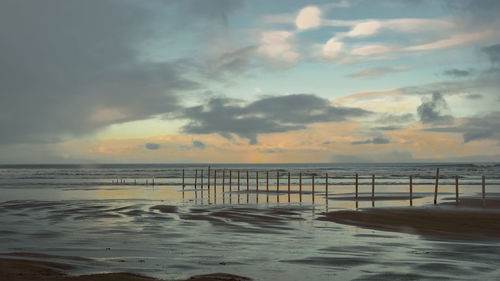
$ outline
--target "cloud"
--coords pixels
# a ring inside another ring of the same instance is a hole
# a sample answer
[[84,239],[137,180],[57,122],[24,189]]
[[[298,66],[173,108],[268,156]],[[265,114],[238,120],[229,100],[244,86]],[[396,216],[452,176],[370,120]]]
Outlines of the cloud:
[[146,149],[151,150],[157,150],[161,148],[161,144],[155,143],[146,143],[145,145]]
[[229,139],[233,133],[240,137],[249,139],[251,144],[256,144],[258,135],[262,134],[282,132],[304,129],[309,124],[321,122],[340,122],[346,120],[346,118],[364,116],[370,112],[359,108],[353,108],[332,106],[329,101],[311,94],[296,94],[287,96],[265,97],[248,104],[243,104],[239,101],[223,98],[212,98],[207,105],[194,106],[186,109],[181,117],[190,121],[182,128],[185,133],[194,134],[218,134]]
[[225,80],[237,76],[246,72],[254,66],[252,63],[254,57],[257,52],[257,46],[244,46],[246,47],[237,48],[228,50],[212,58],[204,59],[197,58],[184,60],[185,64],[191,72],[200,74],[205,78],[217,80]]
[[377,33],[382,26],[381,22],[376,20],[371,20],[369,21],[362,22],[360,23],[355,25],[347,34],[347,36],[352,37],[363,37],[373,35]]
[[261,33],[260,40],[260,45],[257,50],[265,59],[274,64],[288,67],[296,64],[300,58],[300,54],[294,51],[294,47],[291,42],[294,37],[294,33],[289,31],[267,31]]
[[336,40],[338,39],[334,38],[330,38],[325,44],[322,48],[322,52],[323,56],[324,57],[328,59],[334,59],[340,55],[343,45],[343,43]]
[[138,44],[155,38],[156,13],[146,5],[141,5],[136,1],[64,1],[48,0],[28,2],[0,1],[0,32],[3,42],[0,46],[0,99],[0,143],[33,142],[55,142],[64,138],[88,134],[110,124],[148,118],[156,115],[179,109],[179,94],[198,88],[199,84],[185,77],[177,61],[163,62],[142,61]]
[[282,153],[286,151],[282,149],[265,149],[267,150],[263,150],[262,153]]
[[451,127],[447,127],[431,128],[425,129],[425,131],[442,132],[454,133],[458,133],[462,134],[464,143],[480,140],[492,140],[496,141],[500,143],[500,111],[496,111],[480,116],[468,117],[463,119],[460,125]]
[[388,53],[394,50],[391,46],[382,45],[378,44],[371,44],[373,45],[368,45],[352,49],[351,52],[352,55],[365,56],[367,56],[377,54],[381,54]]
[[314,6],[308,6],[306,7],[301,9],[299,12],[295,21],[295,23],[298,29],[301,30],[311,29],[319,27],[321,23],[321,11],[318,7]]
[[425,124],[439,124],[448,123],[452,122],[454,118],[450,115],[443,114],[443,112],[448,110],[448,105],[442,94],[438,92],[433,92],[431,100],[422,100],[422,104],[417,108],[417,112],[421,122]]
[[411,51],[425,51],[456,47],[470,44],[475,43],[483,39],[490,34],[486,31],[482,32],[477,32],[457,34],[451,35],[451,37],[444,39],[437,40],[432,42],[413,46],[406,47],[402,50]]
[[375,138],[363,140],[361,141],[357,141],[351,142],[352,145],[356,145],[371,144],[386,144],[390,143],[390,139],[383,137],[375,137]]
[[481,99],[485,97],[484,96],[480,94],[469,94],[465,96],[465,98],[473,100]]
[[444,71],[443,74],[447,76],[450,76],[456,78],[462,78],[471,76],[475,74],[475,70],[471,68],[467,69],[449,69]]
[[366,69],[362,71],[350,74],[349,76],[351,77],[364,78],[371,78],[380,77],[384,75],[390,73],[406,71],[412,68],[409,66],[389,66],[387,67],[377,67]]
[[205,143],[202,142],[197,140],[194,140],[192,143],[192,147],[195,148],[199,149],[204,150],[206,147]]
[[220,22],[227,26],[228,22],[228,18],[229,14],[243,7],[244,4],[242,0],[207,0],[203,1],[191,0],[185,0],[180,3],[185,6],[191,13],[198,17],[210,19],[215,19],[220,20]]
[[413,122],[415,120],[414,115],[410,113],[398,115],[396,114],[387,114],[387,113],[380,117],[377,121],[377,123],[392,124],[397,124]]
[[483,47],[482,50],[488,57],[491,63],[495,64],[500,62],[500,44],[494,44],[494,45]]
[[383,131],[391,131],[404,129],[404,127],[402,126],[381,126],[377,127],[374,127],[373,130],[380,131],[378,130]]

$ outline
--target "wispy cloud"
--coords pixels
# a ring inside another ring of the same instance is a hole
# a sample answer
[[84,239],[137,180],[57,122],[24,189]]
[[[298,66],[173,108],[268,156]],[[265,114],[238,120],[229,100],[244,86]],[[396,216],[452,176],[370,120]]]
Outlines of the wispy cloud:
[[383,76],[390,73],[406,71],[412,68],[412,66],[383,66],[381,67],[376,67],[367,69],[354,73],[353,73],[348,76],[359,78],[374,78]]

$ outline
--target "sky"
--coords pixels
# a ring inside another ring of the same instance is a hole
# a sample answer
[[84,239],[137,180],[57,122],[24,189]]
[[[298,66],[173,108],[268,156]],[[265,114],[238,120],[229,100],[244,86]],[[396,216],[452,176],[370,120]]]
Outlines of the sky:
[[0,7],[0,164],[36,163],[265,163],[340,162],[496,162],[500,159],[500,0],[337,0],[333,1],[193,0],[173,1],[147,0],[2,0]]

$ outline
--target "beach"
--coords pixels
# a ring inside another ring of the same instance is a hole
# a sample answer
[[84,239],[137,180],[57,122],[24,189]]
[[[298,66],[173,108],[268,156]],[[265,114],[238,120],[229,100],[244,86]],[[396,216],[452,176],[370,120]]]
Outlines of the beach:
[[[460,189],[460,206],[455,206],[454,186],[447,183],[452,177],[445,174],[438,196],[438,206],[433,204],[432,168],[414,167],[422,173],[421,185],[415,185],[413,207],[409,207],[408,186],[401,182],[407,178],[393,176],[393,166],[387,168],[386,176],[379,175],[372,208],[370,176],[360,178],[358,205],[355,201],[352,171],[354,167],[336,173],[326,170],[334,176],[327,197],[325,190],[322,167],[303,167],[302,198],[299,191],[297,173],[292,173],[290,203],[288,199],[286,167],[278,167],[283,177],[276,191],[276,181],[270,182],[270,191],[266,191],[265,177],[260,177],[259,191],[251,177],[248,191],[244,177],[238,193],[235,177],[230,192],[228,178],[223,192],[221,178],[217,179],[215,191],[213,179],[208,193],[206,177],[202,190],[200,178],[195,189],[194,178],[186,178],[186,187],[182,188],[179,170],[170,171],[156,166],[135,166],[90,169],[69,167],[3,170],[0,186],[3,195],[0,205],[0,254],[3,276],[10,274],[9,280],[29,280],[31,274],[45,274],[45,280],[160,280],[186,280],[197,275],[196,280],[237,280],[233,275],[254,280],[365,280],[395,279],[424,280],[468,280],[475,278],[494,281],[500,274],[500,239],[498,235],[498,187],[492,179],[487,187],[486,207],[482,207],[481,188],[475,185],[473,170]],[[315,202],[309,176],[311,172],[316,172]],[[130,177],[120,184],[118,175],[140,177],[136,185]],[[258,171],[266,175],[261,166],[250,169],[250,175]],[[146,180],[152,181],[154,175],[155,185],[145,185]]]
[[499,206],[500,200],[497,199],[488,201],[488,208],[482,208],[482,200],[468,198],[461,201],[460,207],[455,207],[453,203],[447,203],[436,206],[417,207],[413,208],[408,207],[400,208],[378,208],[358,210],[346,210],[331,212],[318,219],[339,223],[353,225],[372,229],[401,232],[405,233],[439,237],[446,237],[458,239],[482,239],[486,238],[493,239],[500,239],[500,210]]
[[[2,273],[1,280],[20,281],[31,281],[35,280],[58,281],[153,281],[157,279],[130,273],[112,273],[71,276],[65,274],[60,270],[66,270],[71,269],[71,266],[65,264],[49,262],[38,261],[18,259],[0,259],[0,272]],[[248,278],[230,274],[219,273],[194,276],[185,281],[240,281],[251,280]]]

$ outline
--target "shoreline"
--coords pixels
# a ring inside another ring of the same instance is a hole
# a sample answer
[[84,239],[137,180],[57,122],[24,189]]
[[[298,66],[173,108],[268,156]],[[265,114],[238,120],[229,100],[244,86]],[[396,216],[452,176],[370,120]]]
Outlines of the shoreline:
[[[158,281],[162,280],[136,274],[123,272],[115,273],[100,273],[76,276],[67,275],[64,271],[76,268],[67,264],[57,262],[41,261],[22,259],[0,258],[0,271],[2,280],[17,281],[31,281],[35,280],[54,281]],[[210,274],[193,276],[184,281],[250,281],[250,278],[226,273],[214,273]],[[31,253],[25,253],[28,255]]]
[[487,238],[500,240],[500,200],[487,200],[486,207],[479,207],[482,203],[482,199],[463,198],[458,206],[449,202],[439,204],[435,206],[409,207],[394,207],[353,210],[342,210],[325,213],[317,220],[327,221],[377,230],[398,232],[403,233],[457,239],[464,239]]

